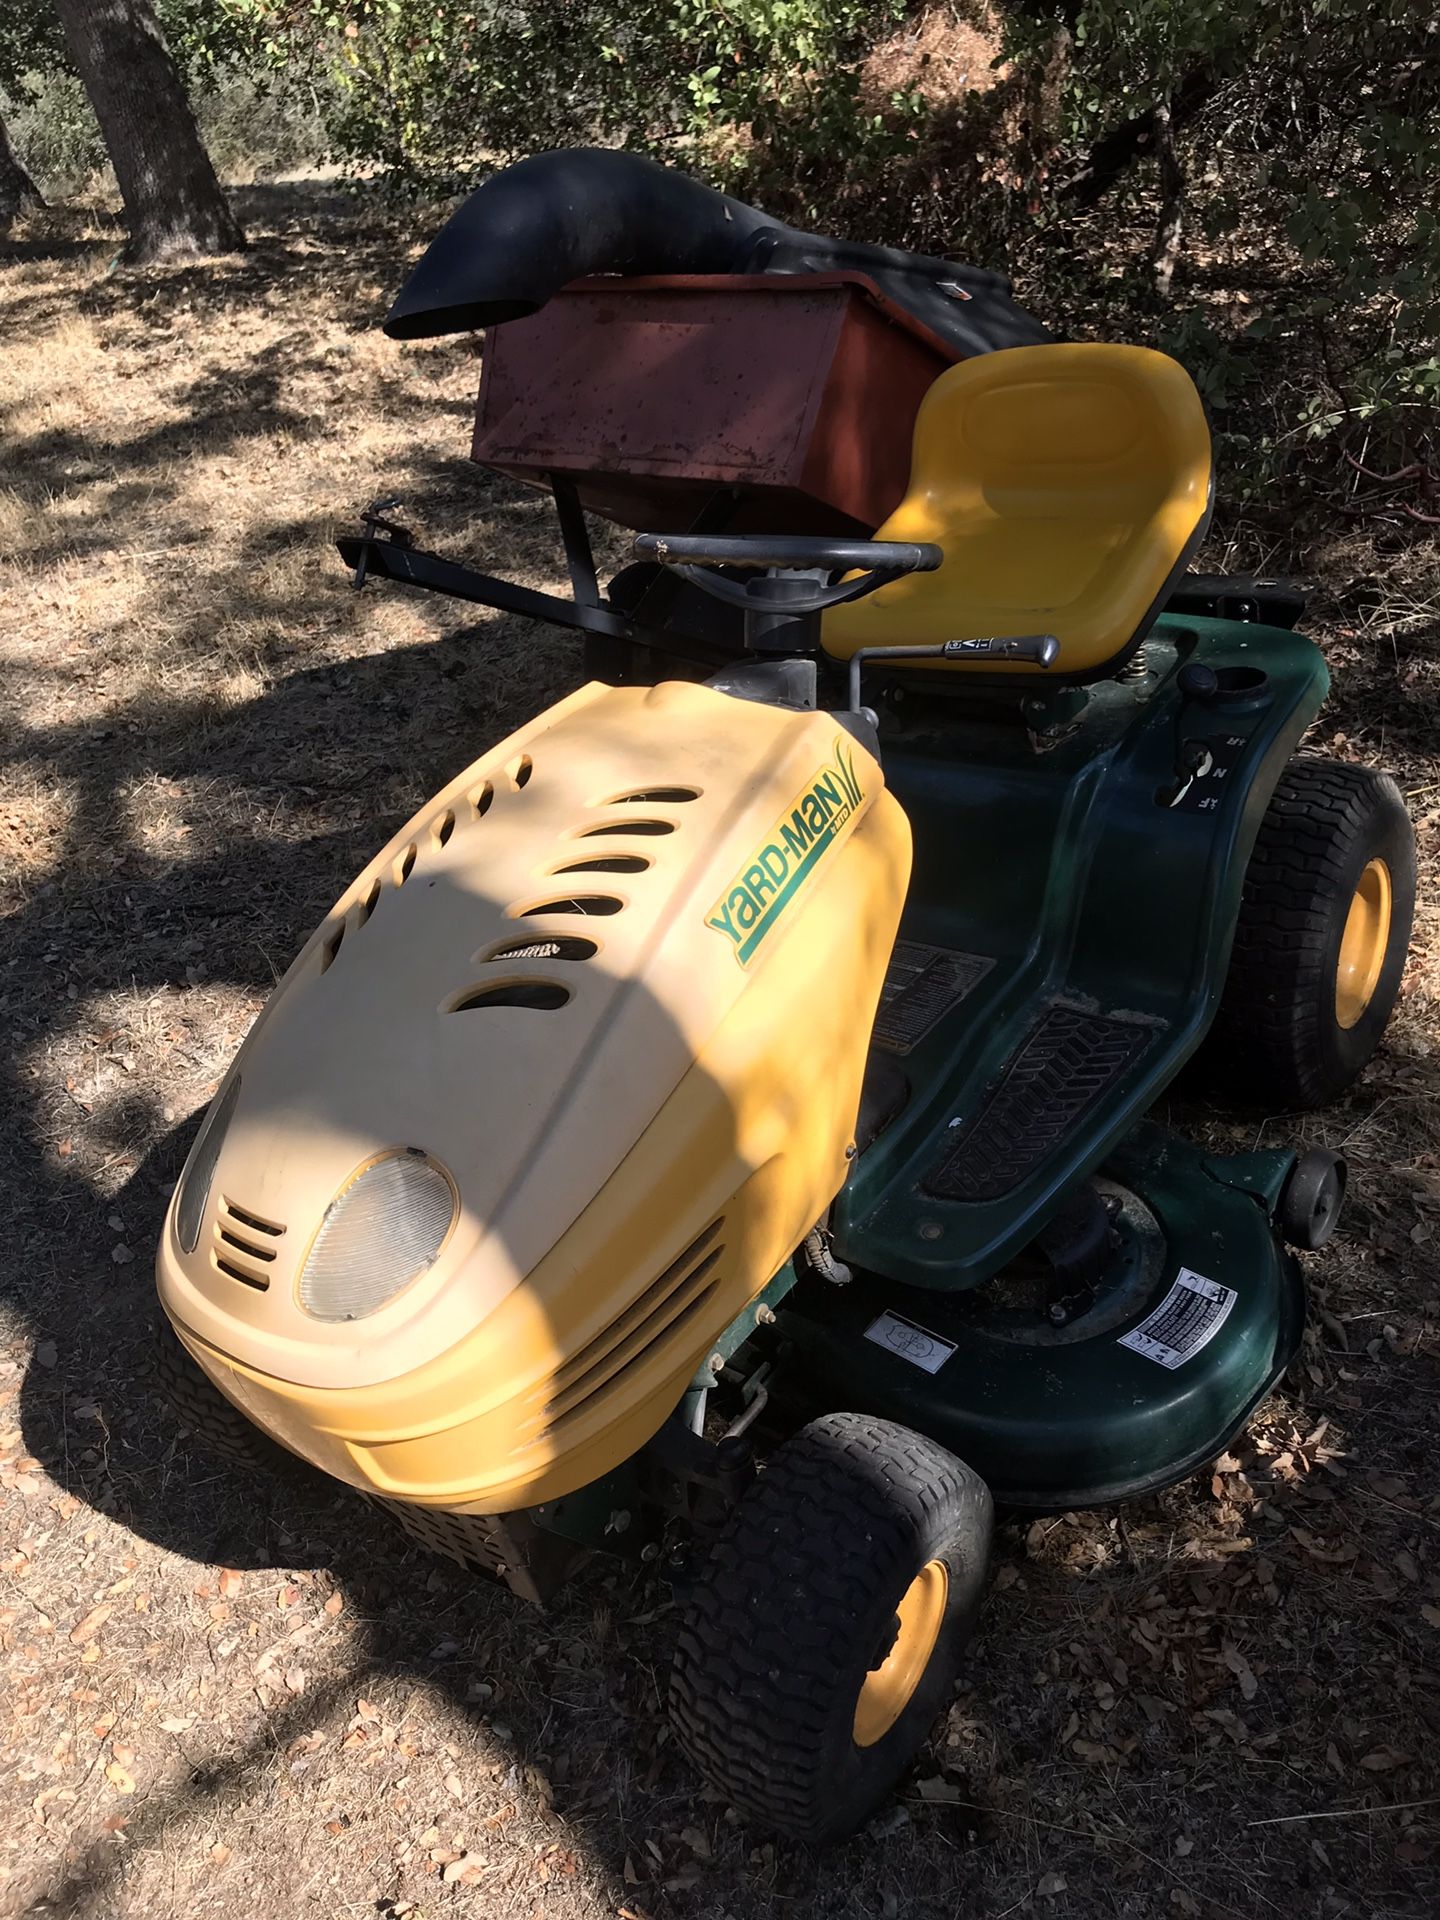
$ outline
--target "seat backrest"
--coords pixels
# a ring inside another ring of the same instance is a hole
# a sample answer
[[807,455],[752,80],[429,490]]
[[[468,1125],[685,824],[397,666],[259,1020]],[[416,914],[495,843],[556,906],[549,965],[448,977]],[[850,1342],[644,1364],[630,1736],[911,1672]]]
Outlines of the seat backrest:
[[[1050,678],[1092,679],[1114,671],[1138,645],[1205,534],[1211,494],[1211,443],[1199,395],[1185,370],[1162,353],[1125,344],[1052,344],[1008,349],[959,363],[934,381],[917,415],[908,494],[873,537],[883,540],[936,542],[946,556],[940,570],[910,576],[824,617],[826,652],[843,660],[859,648],[1050,632],[1061,644]],[[1031,674],[1042,670],[1029,663],[1003,663],[987,671]]]

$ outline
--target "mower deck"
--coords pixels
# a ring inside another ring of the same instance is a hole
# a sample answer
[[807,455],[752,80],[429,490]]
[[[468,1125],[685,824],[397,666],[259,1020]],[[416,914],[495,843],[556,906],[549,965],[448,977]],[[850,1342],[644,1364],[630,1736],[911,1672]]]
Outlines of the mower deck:
[[787,1298],[778,1316],[784,1356],[773,1389],[801,1407],[840,1406],[902,1422],[952,1450],[980,1471],[1001,1506],[1050,1512],[1110,1504],[1180,1481],[1222,1451],[1283,1373],[1298,1347],[1305,1313],[1298,1263],[1279,1243],[1269,1219],[1293,1153],[1212,1157],[1164,1130],[1144,1126],[1107,1161],[1098,1183],[1112,1210],[1113,1250],[1092,1307],[1059,1326],[1048,1320],[1034,1274],[1008,1272],[985,1288],[961,1293],[906,1286],[876,1272],[857,1272],[851,1285],[837,1288],[807,1277]]

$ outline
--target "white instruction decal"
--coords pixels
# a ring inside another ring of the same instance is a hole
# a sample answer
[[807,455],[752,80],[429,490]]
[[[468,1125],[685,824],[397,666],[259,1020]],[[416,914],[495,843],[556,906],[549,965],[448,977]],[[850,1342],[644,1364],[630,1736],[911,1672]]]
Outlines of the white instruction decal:
[[1145,1321],[1119,1338],[1119,1344],[1168,1369],[1178,1368],[1202,1349],[1220,1331],[1238,1296],[1236,1292],[1183,1267],[1169,1293]]
[[886,1312],[867,1328],[865,1337],[931,1374],[936,1373],[955,1350],[955,1343],[946,1340],[891,1312]]

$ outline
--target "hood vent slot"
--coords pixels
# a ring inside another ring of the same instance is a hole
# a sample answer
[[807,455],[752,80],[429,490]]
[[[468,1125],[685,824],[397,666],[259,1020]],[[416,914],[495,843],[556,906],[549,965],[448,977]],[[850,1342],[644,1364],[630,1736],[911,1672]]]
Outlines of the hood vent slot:
[[551,869],[554,876],[596,872],[637,873],[647,870],[652,862],[644,856],[627,854],[576,860]]
[[668,835],[676,830],[674,823],[650,818],[642,818],[633,820],[604,824],[583,829],[577,837],[584,838],[618,835],[634,835],[653,836]]
[[518,917],[538,917],[553,914],[608,916],[621,912],[625,903],[614,895],[594,894],[548,899],[523,909]]
[[503,942],[481,956],[487,964],[502,960],[557,960],[576,962],[592,958],[598,951],[597,942],[580,936],[556,935],[551,937],[531,938]]
[[263,1292],[269,1289],[269,1274],[258,1273],[237,1264],[229,1258],[217,1253],[214,1256],[214,1263],[217,1269],[228,1277],[241,1282],[257,1291]]
[[277,1256],[278,1248],[275,1243],[286,1231],[285,1227],[237,1206],[223,1195],[216,1211],[211,1259],[220,1272],[258,1291],[267,1291],[270,1281],[269,1269]]
[[502,982],[496,985],[472,989],[461,995],[447,1010],[453,1013],[504,1007],[549,1011],[558,1010],[571,999],[571,990],[564,985],[546,980]]
[[226,1245],[234,1248],[253,1258],[268,1264],[274,1261],[276,1254],[275,1248],[263,1249],[239,1238],[223,1228],[217,1228],[218,1239]]
[[700,798],[699,789],[675,786],[637,790],[618,794],[603,804],[612,805],[635,804],[683,804]]
[[286,1226],[266,1220],[241,1208],[227,1198],[221,1198],[221,1212],[233,1225],[251,1230],[256,1234],[279,1238],[286,1232]]
[[553,1396],[545,1408],[545,1431],[550,1433],[591,1403],[598,1394],[619,1391],[628,1372],[650,1356],[661,1342],[673,1340],[695,1319],[720,1285],[721,1276],[716,1270],[726,1249],[720,1239],[724,1218],[714,1221],[624,1312],[554,1374]]

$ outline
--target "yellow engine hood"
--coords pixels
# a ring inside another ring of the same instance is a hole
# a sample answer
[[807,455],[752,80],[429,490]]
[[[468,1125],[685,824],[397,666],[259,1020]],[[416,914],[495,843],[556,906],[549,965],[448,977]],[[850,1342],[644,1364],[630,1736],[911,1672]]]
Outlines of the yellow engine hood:
[[[423,809],[359,876],[292,965],[231,1069],[241,1080],[193,1254],[181,1249],[172,1205],[157,1263],[162,1301],[193,1353],[258,1422],[341,1477],[407,1497],[495,1508],[555,1490],[557,1404],[569,1418],[572,1486],[616,1463],[664,1417],[710,1342],[760,1290],[839,1190],[874,1010],[908,875],[908,831],[873,759],[827,715],[789,713],[674,682],[654,689],[583,688],[471,767]],[[350,1323],[318,1320],[300,1304],[299,1276],[328,1204],[365,1161],[412,1146],[446,1167],[459,1195],[456,1225],[435,1263],[385,1306]],[[481,992],[515,989],[561,1005],[469,1004]],[[589,1388],[621,1373],[625,1384],[590,1406]],[[663,1280],[679,1262],[669,1324]]]

